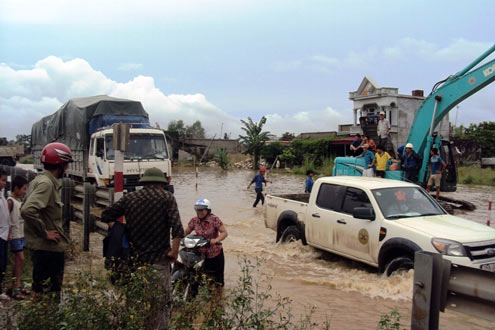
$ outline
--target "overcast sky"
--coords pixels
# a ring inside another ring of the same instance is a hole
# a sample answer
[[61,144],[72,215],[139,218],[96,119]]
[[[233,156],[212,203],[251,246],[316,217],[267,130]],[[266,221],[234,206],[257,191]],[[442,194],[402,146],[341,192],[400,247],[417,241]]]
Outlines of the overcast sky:
[[[347,94],[357,89],[364,76],[369,76],[381,87],[398,87],[401,94],[410,94],[413,89],[423,89],[427,95],[436,82],[459,71],[495,43],[495,1],[372,1],[208,0],[125,1],[99,0],[72,1],[68,0],[1,0],[0,8],[0,135],[12,139],[17,134],[29,134],[32,123],[53,112],[70,98],[104,94],[141,101],[153,122],[165,128],[169,121],[181,119],[188,124],[200,119],[210,137],[227,131],[235,139],[240,132],[240,119],[252,118],[257,122],[264,114],[268,118],[266,129],[276,134],[336,130],[338,125],[352,121],[352,104]],[[495,119],[495,82],[462,103],[459,108],[458,125]]]

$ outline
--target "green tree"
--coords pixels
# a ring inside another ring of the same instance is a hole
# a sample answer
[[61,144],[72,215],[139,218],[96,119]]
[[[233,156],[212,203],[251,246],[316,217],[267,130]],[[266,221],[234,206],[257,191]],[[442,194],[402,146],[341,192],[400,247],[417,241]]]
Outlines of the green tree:
[[31,135],[26,135],[20,134],[22,135],[16,135],[16,143],[25,145],[24,146],[24,151],[27,155],[28,154],[31,152]]
[[495,122],[491,121],[487,121],[477,124],[472,124],[467,128],[465,128],[464,135],[465,138],[472,138],[482,146],[482,157],[495,157]]
[[265,143],[268,139],[274,135],[267,131],[263,132],[262,130],[263,126],[266,122],[266,117],[263,116],[258,123],[254,122],[249,116],[247,121],[243,120],[240,121],[246,126],[241,128],[247,135],[239,135],[240,142],[246,144],[246,149],[243,153],[253,155],[254,159],[254,165],[255,169],[258,169],[259,161],[262,149]]
[[281,138],[279,139],[282,141],[291,141],[295,139],[295,135],[294,133],[286,132],[284,133],[283,133]]
[[186,128],[184,122],[181,120],[174,120],[169,122],[167,131],[168,131],[174,134],[177,134],[178,137],[184,138],[186,133]]
[[202,126],[200,121],[198,120],[189,126],[186,126],[185,130],[185,134],[187,138],[190,138],[201,139],[205,138],[205,130]]
[[[266,160],[268,164],[273,164],[275,161],[276,157],[282,154],[284,148],[280,143],[276,142],[272,143],[269,143],[264,145],[261,151],[261,156]],[[284,147],[287,148],[289,147]]]

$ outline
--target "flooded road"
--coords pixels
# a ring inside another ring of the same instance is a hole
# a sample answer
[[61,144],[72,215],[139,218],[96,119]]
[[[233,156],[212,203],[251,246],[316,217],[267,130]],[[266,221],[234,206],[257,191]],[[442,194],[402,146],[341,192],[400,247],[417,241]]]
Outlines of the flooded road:
[[[223,171],[214,169],[200,169],[198,181],[198,190],[195,189],[196,178],[193,169],[178,169],[174,176],[175,193],[184,225],[195,215],[193,208],[194,202],[201,197],[211,199],[213,211],[226,224],[229,234],[224,245],[226,257],[226,287],[233,287],[239,273],[238,256],[246,256],[253,259],[258,258],[262,259],[261,274],[268,278],[276,291],[293,299],[293,307],[296,314],[305,313],[306,307],[313,305],[319,307],[315,317],[319,320],[329,319],[333,329],[374,329],[381,315],[390,313],[396,307],[402,315],[402,326],[409,329],[410,322],[413,270],[408,273],[387,278],[369,266],[355,262],[303,245],[299,242],[281,245],[275,243],[275,232],[265,228],[262,209],[260,205],[256,208],[251,207],[256,196],[253,189],[245,189],[256,172],[244,170]],[[448,195],[475,203],[478,210],[460,215],[471,220],[486,223],[488,201],[495,192],[495,188],[480,186],[464,186],[460,185],[457,192]],[[448,311],[440,314],[440,329],[495,329],[488,321],[477,319],[463,314]],[[303,193],[305,177],[282,173],[270,173],[267,179],[274,182],[268,185],[267,193],[272,194]]]

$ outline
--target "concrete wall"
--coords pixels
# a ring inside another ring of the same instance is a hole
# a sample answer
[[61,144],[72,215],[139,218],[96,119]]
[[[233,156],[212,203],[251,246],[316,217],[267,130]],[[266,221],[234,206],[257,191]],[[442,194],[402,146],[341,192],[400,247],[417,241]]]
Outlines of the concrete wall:
[[[413,123],[415,114],[418,109],[423,101],[418,99],[408,98],[398,98],[398,105],[399,113],[397,126],[398,130],[398,135],[392,136],[393,142],[397,147],[407,143],[407,138],[410,132],[411,127]],[[449,116],[447,115],[435,129],[444,139],[449,139]]]
[[337,136],[337,132],[333,131],[328,131],[330,132],[311,132],[301,133],[295,138],[299,139],[316,138],[320,138],[333,137]]
[[186,139],[184,149],[189,152],[195,154],[200,158],[208,147],[207,155],[204,157],[209,158],[213,157],[216,153],[217,148],[223,149],[227,154],[232,153],[238,153],[242,152],[242,145],[236,140],[214,139],[216,140],[206,139]]

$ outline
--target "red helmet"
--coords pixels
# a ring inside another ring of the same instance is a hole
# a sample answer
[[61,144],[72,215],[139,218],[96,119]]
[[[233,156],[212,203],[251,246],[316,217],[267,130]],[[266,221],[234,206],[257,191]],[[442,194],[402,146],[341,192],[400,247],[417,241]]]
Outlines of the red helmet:
[[266,168],[264,167],[262,167],[258,170],[261,172],[266,172]]
[[64,144],[56,142],[48,144],[43,148],[40,159],[42,163],[52,164],[56,165],[71,162],[73,162],[72,153],[69,147]]

